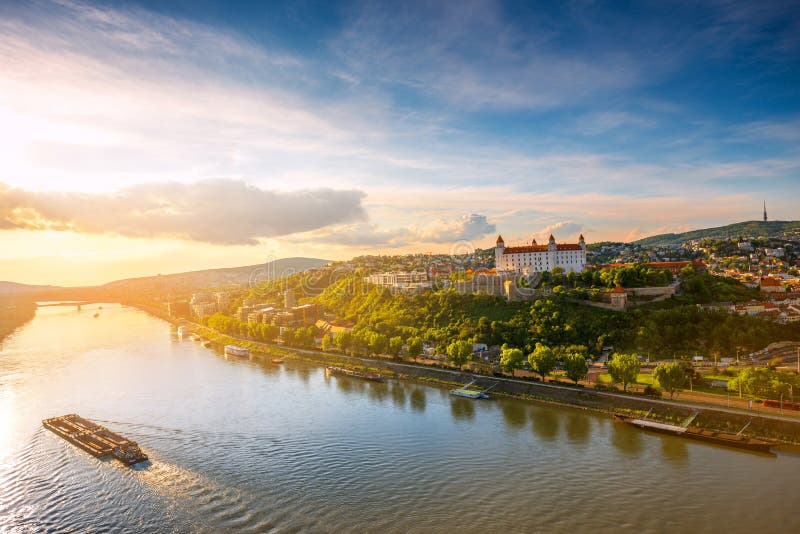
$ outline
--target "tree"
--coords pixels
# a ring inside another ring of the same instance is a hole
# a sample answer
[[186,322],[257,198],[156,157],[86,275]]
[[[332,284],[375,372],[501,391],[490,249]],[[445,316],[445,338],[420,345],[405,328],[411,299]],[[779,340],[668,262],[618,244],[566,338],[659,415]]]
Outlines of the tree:
[[329,335],[328,334],[324,334],[322,338],[321,345],[321,347],[323,351],[328,351],[332,349],[335,345],[333,341]]
[[500,358],[500,366],[507,372],[511,372],[515,369],[521,368],[524,360],[524,354],[520,349],[514,348],[506,348],[502,350]]
[[534,350],[528,357],[531,369],[539,373],[544,381],[546,376],[552,372],[555,367],[557,360],[555,352],[549,347],[540,343],[537,343]]
[[388,352],[395,358],[397,358],[402,350],[403,346],[403,339],[399,336],[394,336],[389,339],[388,348]]
[[472,344],[466,341],[460,340],[452,343],[447,347],[447,354],[450,360],[460,368],[466,363],[472,359],[473,352],[472,351]]
[[334,338],[334,343],[338,348],[344,352],[346,352],[352,347],[353,341],[353,337],[351,332],[347,331],[341,331],[336,334]]
[[387,336],[376,332],[371,332],[368,339],[368,345],[370,350],[372,354],[380,354],[385,353],[389,345],[389,340]]
[[407,352],[409,356],[415,358],[421,354],[423,350],[423,342],[421,338],[417,337],[412,337],[407,340]]
[[636,381],[640,368],[640,364],[638,358],[635,354],[617,353],[608,365],[608,371],[615,383],[622,383],[624,391],[627,391],[627,385]]
[[564,356],[562,361],[566,376],[572,380],[577,384],[580,380],[585,378],[588,373],[588,365],[585,357],[579,353],[569,352]]
[[787,393],[795,391],[798,386],[798,381],[795,374],[775,371],[765,368],[747,368],[739,372],[739,375],[728,383],[728,389],[731,391],[741,391],[755,397],[779,399],[782,393],[785,397]]
[[675,393],[684,387],[686,380],[686,373],[684,367],[680,363],[672,362],[660,363],[655,369],[653,373],[654,378],[665,391],[669,392],[671,399]]

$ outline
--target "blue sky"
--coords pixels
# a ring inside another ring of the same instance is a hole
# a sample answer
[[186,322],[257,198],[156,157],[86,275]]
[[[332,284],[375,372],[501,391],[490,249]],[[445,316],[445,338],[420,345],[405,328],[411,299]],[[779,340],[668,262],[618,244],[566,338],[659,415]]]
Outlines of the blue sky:
[[619,240],[758,218],[763,198],[773,219],[797,219],[800,185],[800,9],[798,2],[362,2],[88,2],[66,1],[0,2],[0,116],[3,120],[0,185],[0,278],[40,278],[55,258],[79,272],[87,257],[108,267],[91,276],[108,277],[257,261],[267,256],[308,255],[342,259],[357,254],[449,250],[466,242],[477,247],[490,246],[499,232],[511,243],[555,232],[557,239]]

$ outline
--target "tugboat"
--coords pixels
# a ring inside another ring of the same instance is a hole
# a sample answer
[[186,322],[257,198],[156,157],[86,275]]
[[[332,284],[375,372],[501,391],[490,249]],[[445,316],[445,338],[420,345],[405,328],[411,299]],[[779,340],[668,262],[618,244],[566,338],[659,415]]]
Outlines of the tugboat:
[[92,422],[75,414],[69,414],[62,416],[43,420],[43,426],[73,444],[97,457],[106,457],[110,455],[114,457],[127,465],[131,465],[149,460],[149,456],[143,453],[136,442],[128,439],[102,426]]

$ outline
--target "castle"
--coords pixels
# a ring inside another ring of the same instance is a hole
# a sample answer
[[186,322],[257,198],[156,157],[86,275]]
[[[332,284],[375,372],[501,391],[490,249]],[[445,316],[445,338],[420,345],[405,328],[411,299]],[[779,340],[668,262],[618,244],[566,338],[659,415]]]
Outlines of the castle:
[[537,245],[535,238],[529,246],[505,247],[502,236],[498,236],[495,249],[495,264],[497,271],[513,271],[527,273],[549,271],[556,267],[560,267],[566,272],[582,272],[586,267],[586,244],[582,234],[577,244],[557,244],[554,238],[551,234],[547,245]]

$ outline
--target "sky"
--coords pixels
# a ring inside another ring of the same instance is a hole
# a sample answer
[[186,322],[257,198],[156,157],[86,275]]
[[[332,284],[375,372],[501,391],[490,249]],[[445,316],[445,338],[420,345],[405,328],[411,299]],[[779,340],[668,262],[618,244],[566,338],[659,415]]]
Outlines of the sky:
[[800,2],[675,1],[453,2],[247,2],[200,0],[111,2],[0,0],[0,280],[70,285],[95,284],[126,277],[260,263],[277,257],[301,256],[343,260],[360,254],[447,253],[491,247],[500,233],[508,246],[554,235],[558,241],[632,240],[650,235],[759,219],[764,200],[772,220],[800,220]]

